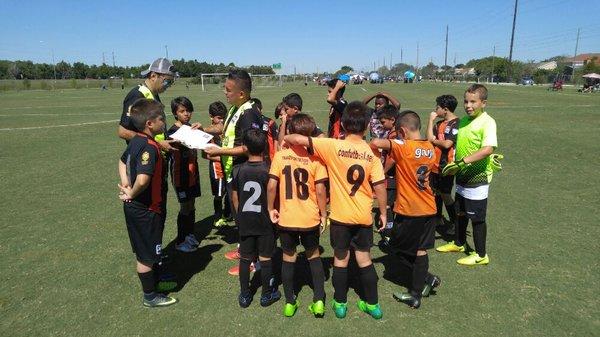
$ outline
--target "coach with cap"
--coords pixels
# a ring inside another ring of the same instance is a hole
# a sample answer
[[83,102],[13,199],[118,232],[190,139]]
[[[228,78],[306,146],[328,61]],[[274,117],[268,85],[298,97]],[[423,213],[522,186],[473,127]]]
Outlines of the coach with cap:
[[[162,93],[173,84],[175,75],[174,67],[168,59],[164,58],[159,58],[152,63],[147,70],[140,72],[145,79],[143,83],[135,87],[128,93],[123,102],[123,109],[118,129],[118,136],[127,142],[135,136],[138,131],[129,116],[129,111],[134,102],[141,98],[152,99],[160,102],[159,94]],[[170,151],[175,149],[170,145],[171,141],[158,141],[162,149],[166,151]]]

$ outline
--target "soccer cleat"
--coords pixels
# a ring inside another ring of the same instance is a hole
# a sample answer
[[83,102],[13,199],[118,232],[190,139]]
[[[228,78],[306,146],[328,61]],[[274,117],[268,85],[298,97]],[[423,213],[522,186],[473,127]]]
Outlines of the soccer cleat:
[[299,304],[297,300],[294,304],[288,303],[285,304],[283,313],[285,317],[293,317],[296,312],[299,306]]
[[253,299],[251,293],[247,293],[247,294],[240,293],[240,294],[238,297],[238,302],[241,308],[247,308],[251,303]]
[[325,308],[324,303],[322,300],[318,300],[318,301],[312,303],[308,308],[311,313],[316,317],[320,318],[324,316],[324,314]]
[[266,307],[276,302],[281,298],[281,293],[275,288],[271,290],[271,292],[261,296],[260,300],[260,304],[262,307]]
[[187,242],[191,245],[197,247],[201,244],[200,243],[196,238],[194,234],[190,234],[185,237],[185,242]]
[[414,309],[418,309],[419,308],[421,303],[421,299],[416,297],[409,293],[405,293],[397,292],[393,294],[393,298],[400,302],[407,304],[410,307]]
[[191,243],[186,240],[186,241],[176,245],[175,249],[181,252],[188,253],[194,252],[197,250],[197,246],[192,245]]
[[431,275],[431,277],[430,278],[426,280],[426,283],[422,292],[422,296],[424,297],[428,297],[433,289],[437,287],[441,284],[441,279],[436,275]]
[[383,315],[379,304],[369,304],[362,300],[359,300],[357,303],[358,309],[368,314],[375,319],[381,319]]
[[465,252],[465,248],[466,249],[465,245],[459,246],[454,243],[454,241],[450,241],[449,243],[443,245],[436,248],[436,251],[441,252]]
[[176,288],[178,284],[176,283],[178,282],[170,281],[159,281],[156,285],[156,291],[162,293],[168,292]]
[[239,260],[240,256],[239,251],[240,250],[236,249],[225,253],[224,256],[225,254],[226,259],[231,260]]
[[144,297],[143,300],[143,306],[146,307],[165,307],[177,303],[177,299],[161,294],[156,294],[156,295],[153,299],[149,300]]
[[[238,276],[239,274],[239,265],[234,265],[236,266],[231,267],[228,271],[229,274],[233,276]],[[253,262],[250,266],[250,272],[254,272],[256,269],[254,265],[254,263]]]
[[332,308],[334,311],[336,317],[341,319],[346,317],[347,309],[347,303],[339,303],[334,300],[332,302]]
[[470,255],[457,260],[457,263],[461,265],[473,266],[474,265],[485,265],[489,264],[489,258],[487,254],[483,257],[481,257],[476,253],[474,253]]
[[214,227],[220,227],[228,225],[228,221],[227,219],[222,217],[214,222]]

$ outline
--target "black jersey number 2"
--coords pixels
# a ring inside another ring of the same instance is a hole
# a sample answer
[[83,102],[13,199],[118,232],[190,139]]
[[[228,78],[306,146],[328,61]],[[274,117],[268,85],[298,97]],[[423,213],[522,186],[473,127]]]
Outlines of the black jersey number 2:
[[350,166],[347,172],[347,180],[352,186],[351,190],[349,194],[350,196],[354,196],[362,184],[365,178],[365,173],[364,168],[360,165],[357,164]]
[[243,191],[247,192],[252,190],[252,194],[246,201],[242,209],[242,212],[251,212],[260,213],[262,210],[260,203],[259,205],[253,203],[260,198],[262,190],[261,186],[258,182],[252,181],[246,181],[243,187]]

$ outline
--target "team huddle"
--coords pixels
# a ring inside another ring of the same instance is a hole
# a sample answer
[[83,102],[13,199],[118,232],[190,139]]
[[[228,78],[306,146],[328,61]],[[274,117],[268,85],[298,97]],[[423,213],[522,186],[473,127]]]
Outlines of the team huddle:
[[[251,97],[252,80],[244,70],[231,70],[223,88],[230,110],[221,101],[209,105],[210,127],[190,122],[194,105],[185,97],[175,98],[170,104],[176,123],[167,130],[163,105],[158,97],[173,70],[166,59],[159,59],[147,70],[145,83],[133,89],[125,100],[120,126],[126,130],[128,145],[119,162],[119,197],[123,202],[128,233],[137,264],[136,269],[142,286],[144,307],[158,307],[174,304],[177,300],[166,294],[177,286],[176,276],[161,271],[161,246],[166,214],[167,175],[170,179],[181,207],[177,219],[176,249],[184,253],[195,251],[200,244],[194,234],[195,212],[194,199],[200,196],[198,153],[168,139],[183,124],[213,134],[214,144],[203,150],[201,156],[209,161],[209,173],[214,200],[215,226],[223,226],[233,217],[239,233],[239,306],[248,308],[253,300],[250,282],[251,271],[260,269],[261,290],[260,306],[269,306],[282,298],[274,275],[280,271],[284,300],[283,315],[293,317],[300,305],[294,289],[298,245],[302,244],[309,267],[314,297],[307,310],[317,318],[325,314],[325,271],[321,256],[320,236],[328,230],[333,251],[332,282],[334,291],[331,308],[337,318],[345,318],[348,309],[349,261],[355,259],[360,286],[357,309],[376,319],[383,317],[378,290],[378,275],[371,259],[375,232],[382,236],[378,246],[412,271],[407,291],[392,293],[396,300],[416,309],[442,279],[430,272],[428,250],[434,248],[436,230],[452,240],[436,248],[438,252],[462,252],[465,256],[456,261],[462,265],[484,265],[490,262],[486,249],[486,216],[488,192],[493,173],[501,169],[501,155],[493,153],[497,147],[495,120],[485,112],[487,89],[481,84],[471,85],[464,93],[465,116],[460,118],[454,113],[458,103],[454,95],[437,96],[435,111],[430,114],[424,138],[420,116],[411,110],[399,111],[401,102],[387,93],[377,93],[359,101],[347,102],[344,97],[345,82],[335,78],[328,83],[329,123],[326,134],[317,126],[313,117],[302,111],[302,98],[296,92],[285,96],[274,112],[281,125],[263,115],[261,100]],[[474,250],[465,242],[469,219],[472,225]],[[282,253],[281,264],[273,262],[278,240]],[[450,221],[443,221],[442,212],[444,205]],[[366,105],[374,99],[375,109]]]

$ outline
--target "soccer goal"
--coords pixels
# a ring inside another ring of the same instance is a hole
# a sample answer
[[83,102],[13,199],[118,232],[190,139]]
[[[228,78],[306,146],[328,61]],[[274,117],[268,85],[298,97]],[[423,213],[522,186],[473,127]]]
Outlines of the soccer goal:
[[[202,91],[222,90],[224,84],[228,74],[226,73],[204,73],[200,74],[201,86]],[[252,79],[252,83],[253,87],[282,87],[284,79],[284,75],[272,74],[250,74]]]

